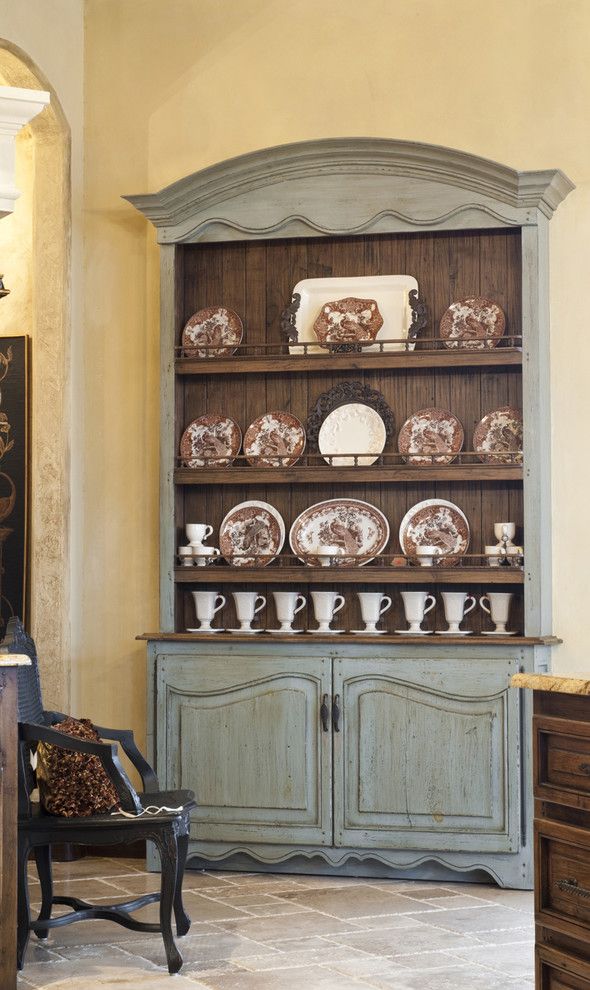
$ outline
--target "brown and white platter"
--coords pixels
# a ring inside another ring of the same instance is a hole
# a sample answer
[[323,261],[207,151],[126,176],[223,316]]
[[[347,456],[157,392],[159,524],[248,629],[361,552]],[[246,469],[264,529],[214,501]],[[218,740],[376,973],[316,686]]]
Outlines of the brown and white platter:
[[180,444],[180,457],[184,465],[190,468],[206,466],[226,466],[232,463],[240,450],[242,437],[240,427],[231,418],[213,414],[207,414],[192,421],[184,431]]
[[344,298],[326,302],[322,306],[319,314],[314,321],[313,330],[320,344],[366,342],[374,341],[384,322],[376,300],[371,298],[349,296]]
[[243,333],[243,324],[238,314],[234,311],[225,307],[219,306],[201,309],[190,317],[183,330],[181,342],[184,356],[188,358],[207,358],[227,356],[233,354],[241,342]]
[[484,297],[467,297],[452,303],[443,315],[440,324],[439,333],[447,348],[483,349],[495,347],[505,331],[505,316],[500,306],[491,300]]
[[467,551],[470,543],[470,530],[468,520],[460,508],[452,502],[440,499],[428,499],[414,505],[406,514],[402,520],[399,531],[399,541],[404,554],[411,558],[416,556],[418,546],[438,547],[439,555],[436,559],[437,563],[443,566],[454,566]]
[[267,566],[280,552],[285,540],[286,529],[282,517],[275,507],[266,502],[251,500],[238,504],[227,513],[221,524],[219,534],[219,547],[224,558],[233,566],[250,567]]
[[256,419],[247,429],[244,440],[244,452],[250,464],[254,466],[287,467],[295,464],[305,449],[306,434],[302,424],[293,414],[283,411],[265,413]]
[[522,464],[523,458],[522,450],[523,444],[523,423],[521,410],[511,406],[504,406],[486,414],[475,428],[473,438],[473,449],[483,462],[507,464],[511,463]]
[[369,503],[351,498],[336,498],[317,503],[304,510],[293,523],[289,536],[292,551],[297,557],[310,566],[319,566],[329,561],[337,566],[362,566],[384,551],[389,539],[389,524],[381,511]]
[[398,450],[408,463],[420,465],[447,464],[451,463],[463,447],[464,433],[462,425],[456,416],[443,409],[429,407],[413,413],[402,426],[398,438]]

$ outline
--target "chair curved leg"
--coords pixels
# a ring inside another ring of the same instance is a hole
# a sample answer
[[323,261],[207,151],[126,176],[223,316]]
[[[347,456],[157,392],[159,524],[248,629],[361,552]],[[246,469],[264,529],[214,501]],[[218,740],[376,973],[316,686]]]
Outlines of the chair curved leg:
[[182,897],[182,887],[185,867],[188,849],[188,831],[177,837],[178,858],[175,893],[174,898],[174,910],[176,925],[177,935],[180,936],[187,934],[191,926],[191,921],[184,908]]
[[[40,912],[38,916],[38,920],[45,920],[51,917],[53,894],[51,857],[51,847],[48,845],[44,846],[36,846],[34,850],[36,864],[41,887],[42,901]],[[36,934],[39,939],[46,939],[48,935],[48,929],[38,930]]]
[[178,861],[177,835],[174,826],[170,826],[153,838],[159,850],[161,863],[160,927],[164,943],[169,973],[176,973],[181,969],[183,962],[182,957],[175,944],[172,929],[172,911],[175,893]]
[[28,865],[29,843],[23,835],[19,833],[18,845],[17,868],[18,872],[17,883],[18,892],[17,901],[17,967],[19,971],[23,969],[25,952],[29,941],[30,929],[29,899],[27,869]]

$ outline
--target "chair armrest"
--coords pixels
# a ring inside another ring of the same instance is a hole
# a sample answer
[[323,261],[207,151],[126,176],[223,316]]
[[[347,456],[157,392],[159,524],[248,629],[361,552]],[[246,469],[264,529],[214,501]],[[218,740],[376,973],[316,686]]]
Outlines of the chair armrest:
[[29,723],[19,723],[19,735],[21,740],[30,744],[44,742],[67,750],[89,754],[99,758],[118,795],[122,809],[138,814],[143,809],[138,796],[131,784],[118,758],[116,745],[107,743],[98,743],[78,738],[48,727]]
[[97,732],[103,739],[114,739],[120,742],[122,748],[139,773],[143,783],[144,791],[149,794],[160,790],[157,776],[135,743],[133,731],[129,729],[117,729],[98,726],[94,726]]

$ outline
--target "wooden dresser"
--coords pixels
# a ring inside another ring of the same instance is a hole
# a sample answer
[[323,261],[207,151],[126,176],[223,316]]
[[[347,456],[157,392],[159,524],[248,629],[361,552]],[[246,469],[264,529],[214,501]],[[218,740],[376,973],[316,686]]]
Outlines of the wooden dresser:
[[17,667],[30,664],[29,657],[15,654],[10,656],[0,656],[0,987],[4,990],[13,990],[16,986],[16,915],[17,897],[16,874],[17,832]]
[[590,679],[518,674],[512,680],[513,686],[529,687],[534,690],[533,718],[535,887],[536,953],[536,990],[590,990]]

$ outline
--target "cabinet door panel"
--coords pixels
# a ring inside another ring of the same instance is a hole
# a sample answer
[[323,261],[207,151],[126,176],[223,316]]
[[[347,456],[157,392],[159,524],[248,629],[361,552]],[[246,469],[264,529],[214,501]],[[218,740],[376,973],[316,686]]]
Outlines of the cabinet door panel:
[[319,713],[322,695],[331,691],[330,661],[325,659],[197,657],[160,657],[158,662],[159,696],[159,770],[164,766],[167,788],[188,787],[196,792],[198,807],[193,816],[192,834],[199,840],[331,844],[331,734],[322,732]]
[[461,661],[350,659],[335,660],[334,691],[342,696],[342,731],[335,739],[335,844],[388,848],[508,851],[518,848],[519,806],[519,777],[518,754],[519,730],[518,697],[508,686],[510,675],[518,669],[515,661],[486,662],[476,659]]

